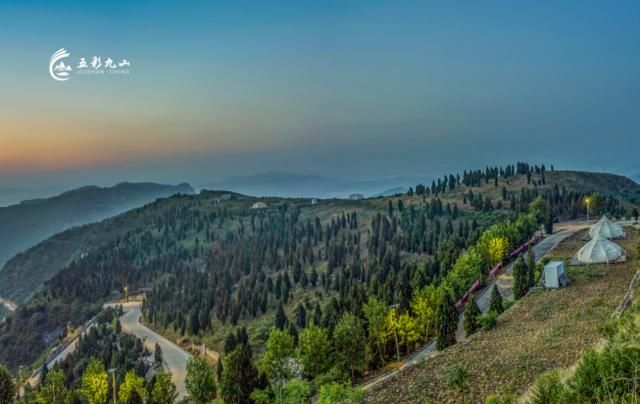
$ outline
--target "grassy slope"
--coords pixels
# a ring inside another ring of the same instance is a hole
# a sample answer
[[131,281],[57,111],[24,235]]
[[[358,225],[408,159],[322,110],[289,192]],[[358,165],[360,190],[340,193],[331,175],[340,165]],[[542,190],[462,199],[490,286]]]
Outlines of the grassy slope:
[[[368,400],[374,402],[461,402],[461,394],[447,385],[447,376],[455,364],[469,364],[469,391],[467,397],[473,397],[473,402],[482,402],[489,394],[522,394],[541,372],[554,368],[571,366],[587,348],[593,345],[601,339],[601,327],[622,300],[637,266],[637,256],[636,247],[640,238],[638,230],[629,230],[629,238],[620,242],[631,258],[625,263],[608,266],[600,265],[568,268],[568,273],[573,282],[572,286],[559,290],[534,292],[526,296],[511,309],[501,316],[495,329],[480,332],[464,343],[458,344],[409,370],[387,384],[369,393]],[[583,238],[586,232],[581,232],[562,243],[550,253],[551,258],[567,260],[584,244]]]

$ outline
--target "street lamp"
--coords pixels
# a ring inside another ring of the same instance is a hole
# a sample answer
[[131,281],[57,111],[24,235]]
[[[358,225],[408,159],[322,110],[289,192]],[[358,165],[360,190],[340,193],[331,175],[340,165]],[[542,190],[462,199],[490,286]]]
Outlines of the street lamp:
[[112,375],[113,396],[113,403],[116,404],[117,402],[116,382],[115,379],[115,373],[117,369],[116,368],[112,368],[108,370],[108,373],[111,373]]
[[587,197],[585,200],[585,201],[587,208],[587,222],[589,222],[590,206],[591,198]]
[[128,302],[128,286],[124,286],[125,298],[125,302]]

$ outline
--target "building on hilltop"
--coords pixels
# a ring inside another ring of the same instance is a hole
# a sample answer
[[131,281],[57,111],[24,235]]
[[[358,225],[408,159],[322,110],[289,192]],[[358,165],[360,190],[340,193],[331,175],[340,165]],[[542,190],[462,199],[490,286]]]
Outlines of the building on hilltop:
[[262,209],[267,208],[267,204],[263,202],[255,202],[251,207],[251,209]]

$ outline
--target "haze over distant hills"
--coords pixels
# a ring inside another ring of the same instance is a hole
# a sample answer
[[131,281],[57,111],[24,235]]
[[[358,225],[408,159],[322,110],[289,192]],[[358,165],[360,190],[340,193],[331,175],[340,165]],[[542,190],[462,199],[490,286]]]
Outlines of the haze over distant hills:
[[421,182],[426,184],[427,180],[431,183],[431,178],[425,178],[410,176],[393,177],[368,180],[342,179],[330,178],[312,174],[298,174],[275,171],[251,175],[230,177],[217,183],[204,184],[201,188],[210,189],[222,189],[255,196],[309,197],[327,198],[332,197],[346,197],[353,193],[360,193],[366,196],[375,196],[392,189],[408,188]]
[[5,207],[17,204],[24,200],[39,198],[51,197],[63,192],[64,188],[51,186],[47,187],[15,187],[4,187],[0,188],[0,207]]
[[59,232],[72,227],[102,220],[153,201],[157,199],[179,193],[194,193],[193,187],[186,183],[175,186],[150,183],[129,183],[125,182],[114,186],[105,188],[94,186],[88,186],[72,190],[51,198],[26,200],[16,205],[0,208],[0,269],[7,260],[16,254]]

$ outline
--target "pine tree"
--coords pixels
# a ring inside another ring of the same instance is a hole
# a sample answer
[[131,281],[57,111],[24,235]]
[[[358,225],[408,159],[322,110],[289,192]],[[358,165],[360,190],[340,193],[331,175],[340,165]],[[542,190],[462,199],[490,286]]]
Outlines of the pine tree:
[[4,365],[0,364],[0,403],[10,403],[14,402],[16,390],[16,387],[11,374]]
[[162,365],[163,359],[163,354],[160,345],[156,342],[155,346],[154,355],[154,359],[156,364],[160,366]]
[[185,380],[185,387],[191,398],[193,400],[197,403],[207,403],[216,398],[217,390],[214,378],[214,374],[204,358],[194,356],[188,360],[186,369],[187,373]]
[[279,305],[276,313],[275,320],[274,324],[276,328],[280,330],[284,330],[287,323],[287,318],[282,305]]
[[530,248],[529,247],[528,254],[528,280],[527,284],[528,288],[532,288],[534,286],[535,282],[535,274],[536,266],[534,254],[532,249]]
[[217,381],[220,382],[221,380],[224,369],[223,365],[223,361],[221,357],[219,357],[217,362],[216,373]]
[[467,337],[476,332],[478,328],[478,324],[477,317],[483,314],[478,306],[474,295],[471,295],[465,306],[464,315],[464,326],[466,338]]
[[236,340],[238,345],[242,344],[244,345],[248,345],[249,343],[249,339],[247,331],[245,327],[244,326],[240,328],[239,328],[236,333]]
[[46,363],[46,360],[45,363],[42,365],[40,373],[40,383],[41,385],[44,384],[47,375],[49,371],[49,369]]
[[437,326],[436,347],[438,350],[442,350],[456,343],[456,332],[458,320],[458,313],[455,307],[455,303],[453,298],[449,292],[445,292],[443,297],[437,308]]
[[528,289],[528,284],[529,280],[528,275],[528,267],[522,255],[514,262],[513,271],[514,284],[513,291],[515,299],[519,299],[523,297],[527,293]]
[[241,344],[225,358],[224,365],[220,379],[220,390],[221,396],[224,402],[233,403],[251,403],[250,395],[254,388],[258,387],[258,373],[252,362],[251,351],[247,345]]
[[235,348],[238,344],[237,340],[233,332],[229,332],[225,340],[224,345],[224,353],[227,354],[234,350]]
[[550,206],[549,206],[547,210],[547,216],[545,220],[545,231],[548,235],[553,233],[553,221],[554,219],[552,210]]
[[494,312],[498,314],[504,313],[503,299],[498,287],[497,283],[493,288],[491,297],[490,302],[490,306],[489,310],[490,312]]
[[306,315],[307,315],[306,311],[304,307],[301,303],[299,303],[296,308],[296,324],[297,328],[301,330],[305,328],[306,326]]

